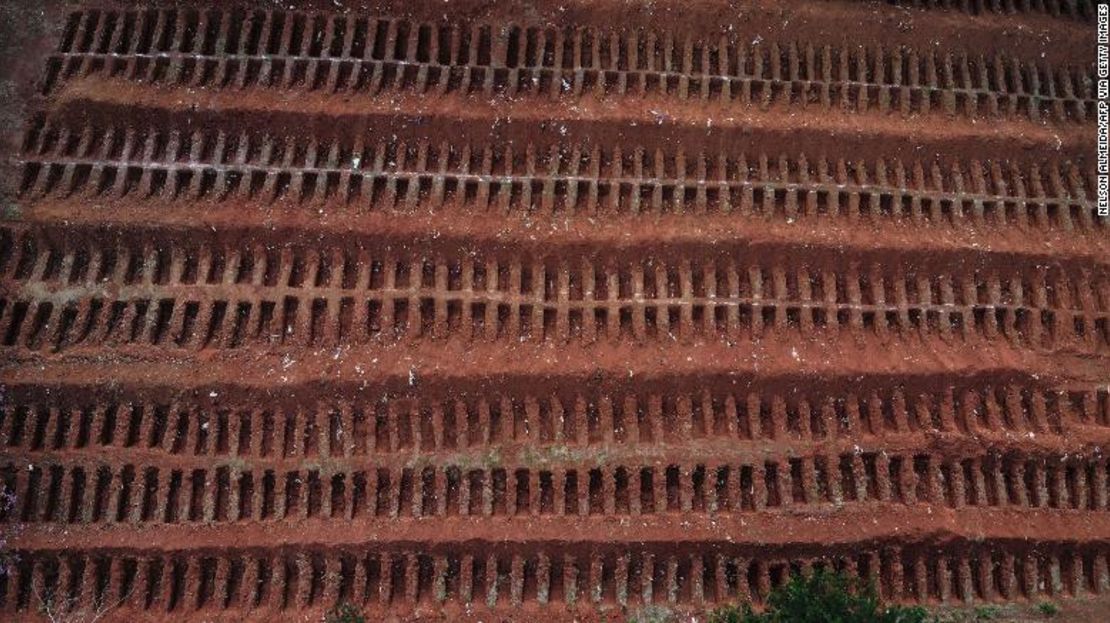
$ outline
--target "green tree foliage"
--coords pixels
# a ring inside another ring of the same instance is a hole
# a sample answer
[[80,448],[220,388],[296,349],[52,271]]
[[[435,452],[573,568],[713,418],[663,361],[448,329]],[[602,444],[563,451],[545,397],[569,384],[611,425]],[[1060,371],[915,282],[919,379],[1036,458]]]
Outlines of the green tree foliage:
[[366,623],[366,618],[362,612],[355,606],[347,602],[343,602],[338,604],[327,613],[324,620],[325,623]]
[[708,623],[924,623],[927,619],[927,611],[921,607],[882,606],[873,586],[868,582],[820,569],[809,577],[795,576],[786,584],[772,591],[768,599],[766,611],[756,614],[749,605],[718,609],[710,614]]

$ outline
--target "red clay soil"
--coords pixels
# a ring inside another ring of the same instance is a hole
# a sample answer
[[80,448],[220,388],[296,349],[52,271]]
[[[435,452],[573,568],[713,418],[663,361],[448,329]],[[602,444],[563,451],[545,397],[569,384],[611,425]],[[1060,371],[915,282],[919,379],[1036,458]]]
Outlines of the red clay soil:
[[1013,620],[1038,620],[1037,603],[1054,602],[1071,621],[1105,621],[1110,584],[1110,243],[1094,205],[1094,3],[1086,0],[566,2],[442,2],[124,3],[20,3],[2,10],[4,155],[0,233],[0,612],[9,620],[319,620],[335,603],[351,603],[371,620],[675,620],[745,600],[757,605],[792,574],[825,567],[872,579],[885,600],[959,611],[992,603]]

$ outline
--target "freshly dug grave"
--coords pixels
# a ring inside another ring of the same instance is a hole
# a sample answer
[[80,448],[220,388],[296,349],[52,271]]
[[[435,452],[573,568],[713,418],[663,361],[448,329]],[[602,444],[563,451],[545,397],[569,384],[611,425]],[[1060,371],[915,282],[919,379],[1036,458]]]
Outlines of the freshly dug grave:
[[1110,248],[1094,206],[1093,2],[902,3],[534,2],[525,8],[466,0],[443,3],[142,4],[103,2],[8,9],[15,31],[6,49],[4,219],[0,224],[0,526],[7,561],[0,577],[0,607],[15,619],[96,611],[136,620],[311,620],[344,601],[376,619],[621,620],[648,607],[695,614],[725,603],[762,600],[791,575],[822,566],[873,579],[885,601],[932,604],[1061,602],[1083,620],[1110,580],[1110,475],[1104,450],[1110,437]]

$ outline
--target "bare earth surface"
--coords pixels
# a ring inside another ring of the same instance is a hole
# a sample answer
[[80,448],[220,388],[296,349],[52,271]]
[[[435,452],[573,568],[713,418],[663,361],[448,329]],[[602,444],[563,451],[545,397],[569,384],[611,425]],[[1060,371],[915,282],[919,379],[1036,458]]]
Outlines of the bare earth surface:
[[923,604],[955,620],[1045,621],[1040,603],[1059,607],[1058,621],[1110,621],[1110,240],[1094,205],[1094,3],[1087,0],[759,1],[345,2],[341,0],[236,3],[25,2],[0,8],[0,620],[314,621],[337,602],[352,602],[373,620],[573,621],[690,620],[721,604],[763,600],[791,574],[825,566],[873,579],[886,601]]

